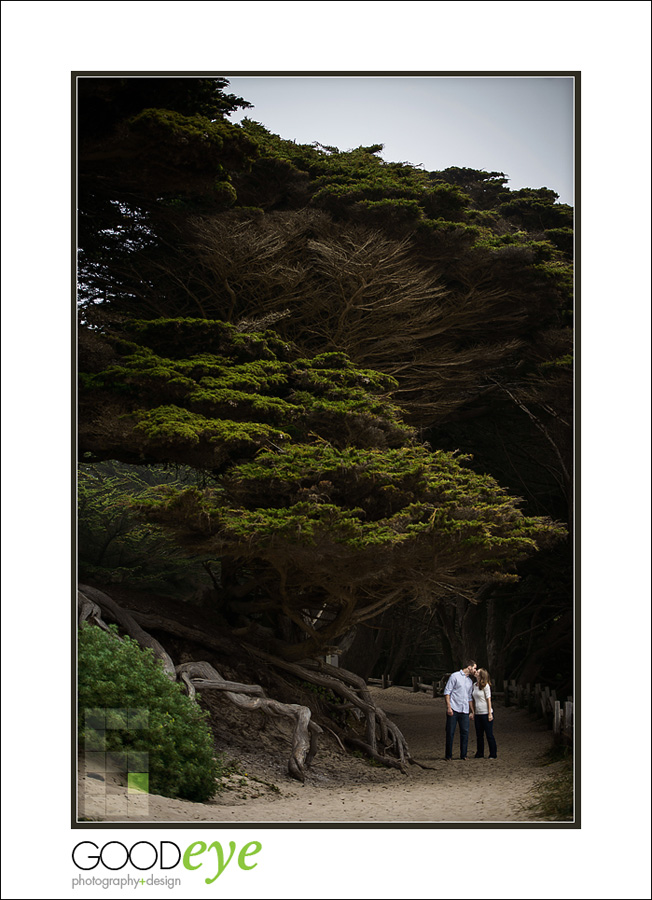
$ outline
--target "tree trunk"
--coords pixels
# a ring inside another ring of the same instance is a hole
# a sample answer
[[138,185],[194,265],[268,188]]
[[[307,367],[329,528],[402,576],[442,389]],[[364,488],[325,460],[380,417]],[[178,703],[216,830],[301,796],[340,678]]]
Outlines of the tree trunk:
[[355,673],[366,680],[370,677],[382,653],[384,642],[388,632],[386,628],[381,626],[387,614],[383,614],[372,621],[376,627],[372,627],[367,623],[356,626],[354,639],[349,649],[343,653],[340,660],[343,667]]

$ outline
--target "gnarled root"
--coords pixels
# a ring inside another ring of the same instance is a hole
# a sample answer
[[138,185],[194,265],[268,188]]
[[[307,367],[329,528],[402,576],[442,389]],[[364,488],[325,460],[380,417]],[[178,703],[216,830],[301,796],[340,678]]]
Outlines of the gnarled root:
[[106,614],[121,626],[125,632],[142,646],[152,650],[156,658],[160,660],[167,675],[172,681],[176,680],[175,666],[171,658],[159,642],[141,628],[132,616],[118,605],[113,599],[103,592],[95,588],[85,585],[79,585],[78,596],[81,595],[82,601],[86,601],[96,605]]
[[311,712],[307,707],[296,704],[286,704],[266,697],[264,690],[258,685],[248,685],[227,681],[207,662],[192,662],[178,666],[176,671],[183,681],[192,688],[193,692],[197,689],[212,689],[224,691],[227,698],[235,705],[246,710],[258,710],[267,715],[276,717],[283,716],[292,718],[295,724],[292,742],[292,750],[288,763],[289,774],[301,782],[305,781],[305,768],[310,765],[316,751],[316,737],[322,730],[317,724],[311,721]]
[[374,703],[368,687],[363,679],[347,670],[324,663],[306,660],[299,664],[286,661],[272,656],[254,647],[249,647],[250,652],[274,666],[289,672],[310,683],[325,687],[344,699],[349,707],[360,710],[365,720],[365,741],[355,737],[345,736],[344,741],[365,751],[370,757],[387,766],[397,768],[406,773],[408,763],[416,764],[409,752],[406,740],[397,726],[389,720],[383,710]]
[[[158,641],[146,632],[131,614],[119,606],[113,599],[103,592],[86,585],[80,585],[78,592],[79,623],[86,621],[108,630],[103,618],[103,613],[116,622],[142,646],[151,649],[160,661],[171,680],[180,680],[185,686],[190,698],[195,699],[197,689],[209,689],[222,690],[231,703],[243,709],[259,710],[268,715],[293,719],[295,724],[288,767],[289,774],[301,782],[305,782],[305,770],[311,763],[317,751],[317,739],[322,730],[311,718],[310,708],[296,704],[287,704],[268,698],[261,686],[227,681],[207,662],[190,662],[176,667],[169,655]],[[150,617],[156,628],[156,617]]]
[[78,621],[80,625],[85,622],[95,625],[108,632],[109,628],[102,618],[102,612],[99,606],[91,600],[80,591],[78,591],[77,599],[78,609]]

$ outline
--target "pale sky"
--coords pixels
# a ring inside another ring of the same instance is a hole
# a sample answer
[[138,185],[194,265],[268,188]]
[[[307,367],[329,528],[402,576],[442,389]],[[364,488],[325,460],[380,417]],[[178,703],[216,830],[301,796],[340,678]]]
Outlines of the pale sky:
[[254,104],[254,109],[236,111],[231,120],[238,122],[246,115],[284,138],[303,143],[319,142],[346,150],[362,145],[385,144],[382,156],[386,161],[402,161],[424,166],[426,170],[438,170],[453,166],[505,172],[509,189],[548,187],[560,194],[560,202],[573,204],[574,123],[573,118],[573,77],[470,76],[390,76],[229,77],[230,91]]

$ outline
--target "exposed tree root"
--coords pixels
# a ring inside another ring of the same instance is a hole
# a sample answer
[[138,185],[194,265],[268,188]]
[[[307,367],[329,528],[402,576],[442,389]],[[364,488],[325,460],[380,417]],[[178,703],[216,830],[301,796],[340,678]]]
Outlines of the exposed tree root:
[[[313,721],[308,707],[284,703],[267,697],[261,685],[239,683],[225,680],[210,663],[201,661],[185,663],[176,667],[162,645],[141,627],[153,628],[207,647],[217,652],[234,651],[235,645],[227,638],[217,637],[158,615],[126,611],[102,591],[86,586],[79,586],[79,622],[87,620],[105,628],[102,611],[114,620],[143,646],[149,647],[162,662],[171,678],[183,682],[189,697],[194,698],[197,690],[220,690],[231,703],[243,709],[260,711],[270,716],[291,718],[294,722],[291,754],[288,763],[288,770],[291,776],[303,782],[306,768],[310,765],[317,751],[318,736],[323,729]],[[252,645],[238,644],[240,648],[274,668],[285,671],[308,683],[327,688],[345,702],[337,708],[351,710],[365,721],[365,740],[352,733],[338,735],[328,727],[344,750],[344,743],[361,750],[379,763],[406,773],[408,764],[419,765],[410,755],[406,741],[400,730],[373,701],[369,688],[362,678],[347,670],[314,660],[303,660],[299,663],[282,659]]]
[[78,594],[78,618],[79,624],[86,622],[93,624],[108,632],[109,628],[102,618],[102,612],[99,606],[91,600],[80,591]]
[[78,594],[79,622],[92,621],[100,627],[107,628],[102,616],[102,611],[120,624],[122,628],[142,646],[152,649],[173,681],[178,679],[184,683],[190,697],[195,699],[197,688],[223,690],[229,701],[240,708],[251,710],[259,710],[270,716],[284,716],[293,719],[295,724],[292,741],[292,749],[288,764],[288,773],[302,783],[305,779],[305,768],[311,764],[317,749],[317,735],[323,732],[319,725],[311,721],[310,708],[296,704],[286,704],[266,697],[262,687],[227,681],[207,662],[202,661],[186,663],[176,667],[162,645],[142,629],[131,614],[123,609],[105,593],[89,586],[81,585]]
[[397,769],[407,775],[407,769],[400,761],[391,757],[382,756],[371,748],[366,742],[349,736],[345,736],[344,740],[348,744],[363,751],[372,758],[383,765]]
[[171,680],[176,680],[175,666],[171,658],[159,642],[141,628],[131,614],[121,608],[113,599],[103,592],[95,588],[85,585],[79,585],[78,598],[81,594],[81,600],[96,604],[104,613],[108,613],[109,617],[119,624],[128,635],[133,638],[142,646],[151,649],[156,657],[160,660],[166,673]]
[[177,672],[193,690],[193,696],[196,689],[212,689],[224,691],[227,697],[234,705],[247,710],[258,710],[267,715],[278,717],[283,716],[293,718],[295,725],[292,742],[292,750],[288,764],[288,770],[291,776],[303,782],[305,778],[305,768],[312,760],[316,746],[312,738],[323,731],[319,726],[311,720],[311,712],[307,707],[296,704],[286,704],[266,697],[263,688],[258,685],[248,685],[227,681],[207,662],[192,662],[177,666]]
[[227,639],[203,632],[196,628],[192,628],[174,620],[155,614],[136,611],[129,611],[134,620],[144,628],[149,628],[161,631],[180,638],[188,640],[205,647],[218,653],[233,653],[236,645]]
[[364,680],[350,671],[312,660],[304,660],[301,664],[289,662],[272,656],[254,647],[249,647],[250,652],[274,666],[289,672],[308,682],[328,688],[335,694],[344,698],[352,708],[360,710],[365,719],[366,731],[366,740],[362,741],[356,737],[345,736],[343,740],[364,750],[369,756],[385,765],[405,771],[408,763],[416,764],[409,753],[407,742],[397,726],[389,720],[383,710],[374,704],[370,691]]

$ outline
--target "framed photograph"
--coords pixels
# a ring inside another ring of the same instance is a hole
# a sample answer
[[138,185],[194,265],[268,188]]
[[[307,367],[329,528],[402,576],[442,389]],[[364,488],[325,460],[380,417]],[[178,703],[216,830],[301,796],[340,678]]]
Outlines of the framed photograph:
[[303,827],[579,827],[575,748],[578,637],[575,560],[576,308],[579,72],[74,72],[78,471],[74,764],[77,778],[73,815],[75,827],[299,825]]

